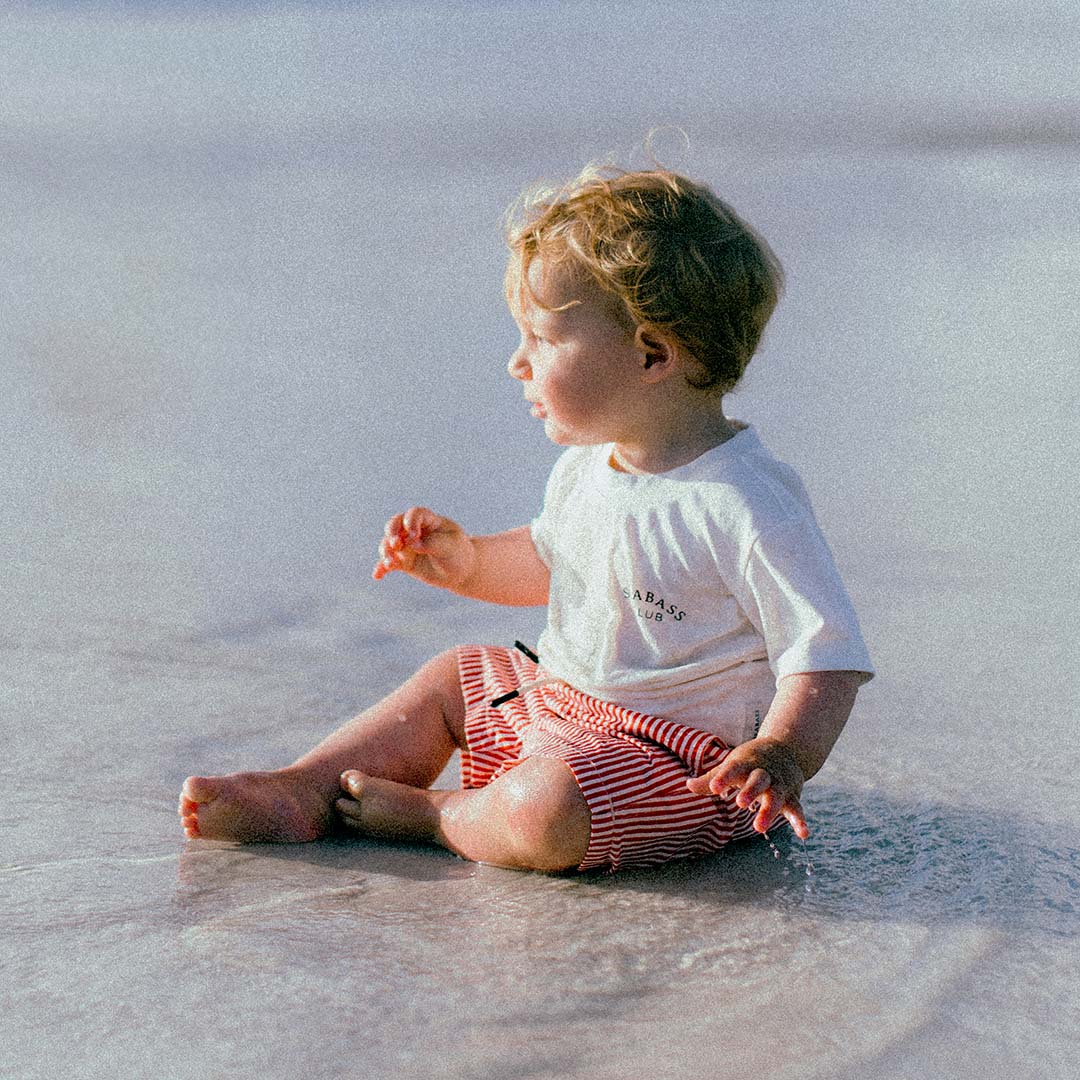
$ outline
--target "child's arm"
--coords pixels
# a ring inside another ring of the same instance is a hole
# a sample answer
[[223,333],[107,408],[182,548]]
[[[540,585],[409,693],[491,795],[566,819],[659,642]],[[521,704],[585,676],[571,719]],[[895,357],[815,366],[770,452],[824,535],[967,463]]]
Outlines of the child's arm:
[[850,715],[859,686],[870,676],[856,671],[825,671],[795,674],[783,678],[757,738],[737,746],[719,766],[687,782],[689,789],[700,794],[735,795],[736,804],[745,809],[757,802],[754,829],[765,833],[781,815],[787,819],[798,836],[805,839],[809,834],[799,798],[803,784],[821,768]]
[[478,537],[467,535],[458,523],[421,507],[414,507],[388,521],[380,548],[380,559],[372,572],[376,581],[397,569],[420,580],[475,599],[513,606],[538,606],[548,603],[549,569],[538,556],[528,525],[497,534]]

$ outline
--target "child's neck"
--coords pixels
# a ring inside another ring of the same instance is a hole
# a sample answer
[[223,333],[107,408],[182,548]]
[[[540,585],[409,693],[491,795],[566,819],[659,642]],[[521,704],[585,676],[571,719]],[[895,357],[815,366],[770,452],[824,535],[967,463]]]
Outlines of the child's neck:
[[663,473],[687,464],[712,449],[726,442],[745,426],[729,420],[724,415],[722,405],[718,400],[715,407],[692,411],[667,424],[659,422],[645,429],[640,437],[635,439],[621,440],[613,444],[610,466],[618,471],[637,474]]

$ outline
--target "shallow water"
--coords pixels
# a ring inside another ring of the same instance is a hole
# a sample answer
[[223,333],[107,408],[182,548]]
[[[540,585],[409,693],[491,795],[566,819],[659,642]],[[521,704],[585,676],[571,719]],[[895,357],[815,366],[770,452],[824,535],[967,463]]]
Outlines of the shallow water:
[[[1080,884],[1076,645],[1077,309],[1080,22],[1060,7],[953,3],[837,17],[799,5],[634,5],[632,21],[593,5],[604,32],[581,35],[581,6],[256,6],[23,6],[0,13],[0,554],[0,726],[7,748],[0,819],[0,1075],[22,1078],[143,1076],[624,1077],[764,1074],[773,1077],[1074,1077],[1080,1064],[1077,928]],[[805,847],[780,835],[692,864],[576,881],[472,866],[438,851],[364,842],[239,848],[182,840],[174,813],[184,774],[285,762],[450,643],[537,637],[540,613],[481,608],[393,578],[377,586],[367,578],[384,517],[409,502],[429,502],[482,531],[528,520],[554,457],[502,370],[515,336],[501,300],[498,213],[522,184],[613,152],[637,164],[644,133],[660,123],[682,124],[692,147],[662,135],[657,151],[716,185],[768,235],[789,269],[789,292],[731,409],[804,474],[855,599],[879,670],[825,771],[805,792],[814,835]],[[675,57],[662,81],[627,60],[662,41]]]

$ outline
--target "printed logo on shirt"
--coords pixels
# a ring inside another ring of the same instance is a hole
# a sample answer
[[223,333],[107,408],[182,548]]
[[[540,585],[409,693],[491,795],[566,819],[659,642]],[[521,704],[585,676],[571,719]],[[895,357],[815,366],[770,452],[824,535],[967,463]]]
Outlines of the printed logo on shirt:
[[679,622],[687,615],[686,611],[666,601],[664,597],[649,590],[633,589],[623,587],[621,591],[626,598],[634,602],[637,615],[644,620],[654,620],[661,623],[667,617],[672,621]]

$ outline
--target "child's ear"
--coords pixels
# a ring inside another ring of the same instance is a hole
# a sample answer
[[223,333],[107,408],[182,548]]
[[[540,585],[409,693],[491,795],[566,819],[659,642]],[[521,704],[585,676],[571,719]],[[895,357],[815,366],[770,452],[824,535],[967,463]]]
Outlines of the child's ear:
[[647,381],[657,382],[671,374],[675,370],[678,350],[674,343],[654,328],[647,325],[639,325],[635,332],[635,347],[639,354]]

